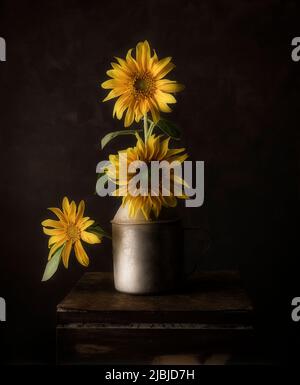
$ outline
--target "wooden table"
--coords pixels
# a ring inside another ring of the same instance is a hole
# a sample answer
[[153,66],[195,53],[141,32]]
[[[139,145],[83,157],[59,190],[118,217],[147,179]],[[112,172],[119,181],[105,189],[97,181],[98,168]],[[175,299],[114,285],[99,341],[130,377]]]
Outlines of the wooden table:
[[225,362],[231,353],[248,346],[253,336],[252,317],[252,305],[241,284],[238,273],[229,271],[199,272],[191,278],[180,292],[165,295],[139,296],[128,295],[116,292],[113,285],[112,273],[86,273],[68,295],[57,307],[57,361],[62,364],[79,363],[120,363],[124,364],[145,363],[208,363],[215,360]]

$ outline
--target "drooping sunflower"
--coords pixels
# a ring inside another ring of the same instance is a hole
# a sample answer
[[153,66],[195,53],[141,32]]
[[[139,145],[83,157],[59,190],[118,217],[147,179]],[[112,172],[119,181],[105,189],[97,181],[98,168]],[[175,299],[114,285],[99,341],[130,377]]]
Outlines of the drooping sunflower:
[[135,59],[132,55],[133,49],[130,49],[127,54],[125,60],[117,57],[118,63],[111,63],[112,69],[106,72],[111,79],[102,83],[102,88],[111,90],[103,101],[118,98],[114,106],[113,113],[120,121],[126,110],[124,125],[126,127],[130,126],[134,121],[139,122],[144,115],[151,112],[154,123],[157,123],[160,117],[160,111],[168,113],[171,109],[168,104],[176,103],[176,99],[172,94],[182,90],[185,87],[173,80],[163,79],[175,66],[171,61],[172,57],[167,57],[159,60],[155,51],[151,55],[151,50],[148,41],[137,43]]
[[[179,165],[187,159],[188,154],[184,152],[186,148],[170,149],[169,144],[170,137],[162,140],[162,135],[157,136],[153,134],[148,137],[147,141],[144,142],[137,132],[137,142],[135,147],[130,147],[125,150],[119,151],[117,155],[109,155],[110,164],[105,171],[108,176],[118,187],[113,194],[115,196],[123,195],[122,204],[124,206],[128,205],[129,213],[130,217],[136,217],[137,213],[141,210],[146,220],[150,220],[152,211],[157,219],[161,211],[162,207],[176,207],[178,198],[186,199],[188,197],[184,194],[178,196],[174,194],[174,188],[175,184],[187,185],[183,179],[170,173],[170,190],[166,193],[162,187],[162,180],[160,177],[158,189],[152,190],[153,186],[149,186],[148,194],[131,195],[128,187],[132,178],[137,174],[135,173],[128,173],[123,176],[120,172],[120,168],[128,170],[129,165],[135,161],[143,161],[147,165],[154,161],[164,162],[169,165],[177,161]],[[151,176],[146,179],[150,181]]]
[[84,266],[89,266],[89,258],[84,249],[81,241],[91,244],[101,243],[102,239],[101,235],[94,232],[89,232],[89,228],[96,222],[88,217],[84,217],[85,204],[83,200],[78,204],[78,210],[74,200],[70,203],[67,197],[64,197],[62,205],[62,210],[58,208],[49,208],[58,218],[60,220],[47,219],[42,222],[43,230],[45,234],[50,236],[48,244],[50,249],[48,257],[49,261],[58,249],[62,248],[62,260],[65,268],[68,268],[69,259],[72,248],[74,247],[76,257],[79,263]]

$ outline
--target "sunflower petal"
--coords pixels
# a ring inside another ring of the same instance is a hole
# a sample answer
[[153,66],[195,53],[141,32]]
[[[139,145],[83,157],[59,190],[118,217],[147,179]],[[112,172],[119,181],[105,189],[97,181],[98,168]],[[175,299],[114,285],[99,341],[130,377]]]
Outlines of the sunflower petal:
[[126,195],[128,191],[127,184],[123,186],[121,186],[121,187],[117,189],[112,192],[112,196],[117,196],[115,197],[124,196]]
[[129,74],[131,74],[131,70],[129,66],[128,67],[128,63],[123,59],[118,57],[115,57],[115,58],[118,62],[123,71]]
[[114,62],[111,63],[112,68],[117,70],[121,72],[121,73],[126,75],[129,76],[131,75],[131,71],[129,67],[125,61],[121,59],[117,59],[116,57],[116,60],[120,60],[122,61],[122,65],[119,64]]
[[139,66],[141,66],[143,69],[143,58],[144,44],[143,42],[139,42],[136,47],[136,60]]
[[185,154],[172,156],[173,157],[168,158],[168,162],[172,163],[174,161],[181,163],[187,159],[189,155],[186,152]]
[[151,52],[149,44],[147,40],[146,39],[143,43],[142,59],[143,67],[146,70],[150,60]]
[[161,91],[169,93],[176,93],[182,91],[185,87],[184,85],[180,84],[175,81],[173,81],[166,79],[160,79],[162,80],[158,80],[156,84],[158,89]]
[[158,106],[160,110],[161,111],[165,113],[169,113],[172,112],[172,109],[164,102],[159,99],[156,99]]
[[108,94],[103,100],[103,102],[110,100],[119,96],[123,94],[124,93],[123,89],[118,89],[114,88],[116,89],[112,89]]
[[84,249],[80,240],[79,240],[75,242],[74,247],[76,257],[79,263],[86,267],[87,266],[89,265],[89,258],[86,253]]
[[156,218],[158,218],[161,210],[161,201],[160,199],[156,199],[156,198],[155,196],[153,200],[152,198],[152,209]]
[[152,72],[153,70],[153,75],[156,76],[171,62],[172,58],[173,57],[167,57],[158,61],[153,67]]
[[52,227],[57,229],[61,229],[65,227],[65,225],[60,221],[53,220],[49,219],[44,220],[41,224],[43,225],[41,226],[48,227]]
[[70,212],[68,217],[69,221],[69,223],[75,223],[76,215],[76,205],[74,201],[72,201],[70,205]]
[[102,242],[101,238],[96,235],[96,234],[85,231],[82,231],[81,234],[81,239],[85,242],[91,244],[95,244],[100,243]]
[[78,221],[78,225],[79,227],[85,223],[91,218],[89,217],[84,217]]
[[170,157],[178,154],[186,150],[185,148],[180,148],[178,149],[168,149],[168,151],[166,155],[166,159]]
[[69,259],[72,247],[72,241],[70,240],[68,241],[67,241],[63,250],[62,255],[62,260],[64,265],[67,270],[68,267]]
[[185,186],[185,187],[190,188],[190,187],[186,181],[184,179],[177,175],[173,175],[174,184]]
[[123,79],[124,81],[128,80],[128,74],[125,74],[127,73],[121,70],[123,69],[111,69],[106,72],[106,73],[108,76],[114,79]]
[[68,217],[70,210],[70,205],[69,201],[67,197],[65,197],[64,196],[62,205],[63,211],[66,217]]
[[62,239],[66,239],[66,235],[64,234],[60,234],[62,235],[54,235],[50,237],[48,242],[48,246],[50,249],[51,245],[52,245],[62,240]]
[[53,245],[49,252],[48,259],[49,261],[53,255],[65,242],[64,238],[63,240],[62,240],[58,242]]
[[127,113],[126,111],[124,126],[126,127],[128,127],[133,123],[134,119],[134,114],[132,109],[130,108],[128,108]]
[[74,222],[78,223],[83,217],[84,212],[85,208],[85,204],[83,200],[81,200],[78,206],[78,208],[76,216],[76,221]]
[[80,228],[82,232],[83,231],[96,222],[93,220],[88,220],[82,224],[80,224]]
[[171,94],[163,92],[159,90],[157,90],[155,97],[156,100],[159,100],[164,103],[168,103],[172,104],[176,103],[176,101],[175,97]]
[[64,229],[60,229],[54,228],[56,229],[51,229],[44,227],[43,226],[43,230],[44,234],[52,236],[55,235],[60,235],[65,234],[65,230]]
[[162,204],[166,207],[175,207],[177,205],[177,201],[175,197],[172,195],[168,196],[162,196]]
[[130,49],[127,53],[126,57],[126,61],[128,64],[128,68],[129,66],[132,71],[136,71],[138,69],[138,65],[136,61],[132,56],[132,53],[133,49]]
[[150,58],[149,63],[149,70],[151,70],[151,72],[154,66],[158,61],[158,58],[155,50],[153,50],[154,52],[152,57]]
[[66,218],[63,212],[58,208],[57,208],[49,207],[51,208],[47,208],[51,211],[64,223],[68,223],[67,222]]
[[130,98],[131,97],[127,94],[122,94],[117,100],[114,106],[113,113],[113,118],[116,114],[117,118],[117,119],[121,120],[124,112],[128,106]]
[[149,198],[150,197],[146,197],[146,198],[141,208],[142,212],[144,216],[147,221],[150,219],[151,204]]
[[149,104],[151,113],[154,123],[157,123],[159,120],[160,119],[160,115],[158,107],[154,100],[153,99],[148,101]]
[[102,89],[103,88],[106,89],[112,89],[119,85],[119,82],[115,79],[110,79],[105,81],[101,84]]
[[168,64],[157,73],[156,78],[156,79],[160,80],[161,79],[165,76],[176,67],[173,63],[170,63]]

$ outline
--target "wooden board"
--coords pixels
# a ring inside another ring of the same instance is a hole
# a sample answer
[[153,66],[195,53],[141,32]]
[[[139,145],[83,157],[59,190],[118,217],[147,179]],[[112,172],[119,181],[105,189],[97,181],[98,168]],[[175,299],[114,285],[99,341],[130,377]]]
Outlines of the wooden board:
[[58,324],[75,323],[137,323],[141,322],[160,323],[180,322],[191,323],[250,323],[252,314],[252,304],[242,287],[238,273],[227,271],[207,272],[198,273],[187,282],[185,287],[180,292],[162,295],[140,296],[123,294],[115,291],[113,284],[113,278],[111,273],[86,273],[71,292],[57,307]]
[[72,328],[57,328],[57,340],[59,343],[59,348],[57,352],[58,363],[107,363],[128,364],[137,363],[148,364],[155,360],[156,357],[169,355],[176,356],[192,355],[194,356],[211,353],[221,352],[232,353],[245,348],[245,345],[251,343],[250,330],[242,329],[193,329],[128,329],[124,328],[116,329],[102,328],[98,326],[86,328],[74,324]]
[[239,275],[235,272],[223,271],[221,272],[202,272],[192,277],[179,292],[165,295],[145,296],[128,295],[116,292],[113,285],[112,273],[86,273],[70,293],[57,307],[58,324],[57,329],[57,363],[97,363],[149,363],[169,359],[187,357],[201,361],[210,352],[230,352],[250,344],[253,335],[252,320],[252,305],[240,282]]

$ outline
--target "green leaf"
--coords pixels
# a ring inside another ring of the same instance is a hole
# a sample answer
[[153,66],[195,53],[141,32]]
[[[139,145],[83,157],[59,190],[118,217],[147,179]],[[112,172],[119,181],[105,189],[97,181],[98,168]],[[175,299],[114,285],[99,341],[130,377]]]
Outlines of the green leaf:
[[94,224],[88,227],[85,231],[91,232],[92,233],[98,236],[105,237],[111,239],[111,236],[100,227],[99,224],[95,223]]
[[181,136],[181,132],[178,126],[174,123],[168,120],[164,119],[160,119],[156,124],[156,126],[162,130],[165,134],[176,140],[179,140]]
[[101,143],[101,148],[103,149],[110,141],[116,137],[123,135],[135,135],[136,132],[140,132],[143,130],[139,129],[137,130],[125,130],[117,131],[109,133],[102,138]]
[[57,250],[47,264],[43,275],[42,282],[49,280],[55,273],[57,271],[61,258],[61,254],[64,247],[64,245]]

